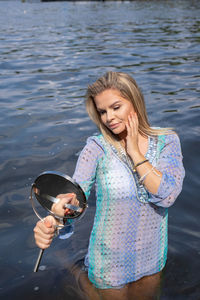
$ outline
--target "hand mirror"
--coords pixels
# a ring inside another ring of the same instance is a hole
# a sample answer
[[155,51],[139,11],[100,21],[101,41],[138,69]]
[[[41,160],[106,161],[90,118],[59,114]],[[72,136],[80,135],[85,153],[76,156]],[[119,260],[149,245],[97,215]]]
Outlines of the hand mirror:
[[[68,224],[67,220],[72,219],[79,220],[83,215],[87,207],[86,197],[83,191],[79,185],[70,177],[66,175],[59,172],[48,171],[42,173],[37,177],[32,185],[31,190],[31,194],[30,198],[34,212],[41,221],[44,217],[44,210],[45,212],[45,216],[47,212],[58,220],[59,224],[57,228],[62,228]],[[70,203],[64,203],[59,197],[59,195],[71,194],[72,193],[76,195],[76,202],[64,201]],[[34,272],[37,272],[44,250],[40,248],[40,252],[34,268]],[[68,213],[66,214],[64,213],[67,208]],[[58,203],[62,203],[62,206],[58,205]]]

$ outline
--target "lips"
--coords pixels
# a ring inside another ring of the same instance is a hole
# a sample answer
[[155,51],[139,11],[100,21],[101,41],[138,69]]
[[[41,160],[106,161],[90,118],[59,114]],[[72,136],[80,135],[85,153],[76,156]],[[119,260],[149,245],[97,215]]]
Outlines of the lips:
[[118,127],[120,123],[116,123],[114,124],[110,124],[109,127],[110,129],[114,129]]

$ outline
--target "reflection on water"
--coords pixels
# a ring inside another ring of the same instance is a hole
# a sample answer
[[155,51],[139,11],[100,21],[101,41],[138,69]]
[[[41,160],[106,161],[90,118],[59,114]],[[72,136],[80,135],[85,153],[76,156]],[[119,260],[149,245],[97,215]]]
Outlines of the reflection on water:
[[181,137],[186,175],[183,191],[176,203],[170,210],[169,225],[169,258],[165,272],[162,299],[198,299],[200,291],[199,279],[199,228],[198,173],[199,125],[199,63],[200,35],[199,24],[200,5],[199,1],[173,1],[95,2],[59,2],[53,3],[0,1],[0,36],[1,48],[0,73],[1,77],[0,122],[1,212],[1,238],[0,265],[2,275],[0,289],[3,299],[20,298],[45,298],[60,299],[66,297],[74,299],[77,292],[75,280],[65,268],[85,254],[94,211],[94,195],[90,200],[90,207],[85,217],[77,226],[74,236],[67,241],[56,240],[46,252],[42,262],[45,270],[33,275],[32,270],[38,253],[33,241],[32,229],[36,221],[28,199],[31,185],[38,174],[45,170],[58,170],[72,176],[77,156],[88,136],[96,133],[96,128],[89,120],[84,107],[84,95],[86,86],[107,70],[122,70],[133,75],[143,90],[152,126],[173,126]]

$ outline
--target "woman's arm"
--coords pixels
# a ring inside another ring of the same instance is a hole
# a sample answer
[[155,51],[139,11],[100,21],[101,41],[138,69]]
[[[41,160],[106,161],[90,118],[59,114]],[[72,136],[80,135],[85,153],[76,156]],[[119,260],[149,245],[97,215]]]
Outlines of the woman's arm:
[[[86,195],[86,197],[89,197],[90,191],[91,188],[95,179],[96,169],[98,161],[104,151],[92,140],[88,139],[87,145],[83,149],[79,157],[73,177],[76,181],[82,188]],[[56,226],[54,226],[59,224],[52,216],[48,216],[42,221],[38,221],[34,229],[34,233],[35,241],[38,247],[42,249],[45,249],[49,247],[53,239],[56,228]],[[60,202],[52,208],[56,214],[63,216],[66,213],[71,212],[64,208],[64,204],[71,201],[73,204],[78,205],[75,198],[75,203],[72,201],[75,197],[70,197],[69,198],[67,194],[63,195],[58,195],[58,198],[62,198]]]
[[[182,155],[180,143],[178,136],[174,133],[175,134],[171,134],[165,135],[165,145],[160,154],[156,166],[152,166],[149,162],[144,163],[136,168],[138,173],[143,180],[143,184],[147,190],[150,194],[150,202],[154,203],[159,206],[168,207],[172,205],[177,197],[181,191],[184,177],[185,173],[182,161]],[[141,156],[141,160],[146,158],[142,157]]]
[[84,192],[86,196],[86,198],[88,198],[93,184],[95,180],[96,174],[96,170],[98,163],[99,159],[103,156],[104,152],[102,148],[91,138],[89,138],[86,145],[81,152],[77,162],[76,168],[73,177],[74,180],[80,185]]
[[183,180],[185,175],[185,172],[182,160],[183,159],[182,155],[180,142],[179,137],[175,134],[170,134],[165,136],[166,143],[160,154],[157,164],[156,169],[163,174],[162,176],[160,184],[156,193],[151,193],[150,201],[155,204],[159,206],[168,207],[172,205],[180,193],[182,189]]
[[138,141],[138,119],[136,114],[130,114],[128,118],[128,122],[126,123],[127,131],[126,145],[127,151],[136,166],[135,168],[140,177],[140,179],[147,190],[150,194],[150,198],[149,200],[159,206],[168,207],[172,205],[180,192],[182,188],[183,178],[184,180],[185,173],[182,161],[182,155],[180,143],[178,136],[174,133],[165,135],[165,145],[161,151],[158,161],[156,166],[154,166],[148,161],[144,163],[140,164],[139,163],[147,159],[145,157],[141,152],[139,148]]

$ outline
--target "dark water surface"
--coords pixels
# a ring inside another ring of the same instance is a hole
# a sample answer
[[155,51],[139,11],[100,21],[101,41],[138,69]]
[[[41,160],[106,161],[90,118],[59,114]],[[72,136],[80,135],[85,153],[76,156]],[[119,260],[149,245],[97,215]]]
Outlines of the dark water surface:
[[76,283],[66,267],[85,254],[94,211],[94,196],[90,200],[90,206],[83,220],[77,225],[75,233],[69,240],[63,241],[56,239],[50,248],[46,251],[41,264],[44,270],[34,274],[32,271],[38,252],[33,240],[32,230],[37,219],[33,213],[29,201],[30,186],[39,173],[46,170],[56,170],[72,175],[78,154],[85,143],[87,137],[97,132],[84,110],[84,96],[87,84],[92,82],[107,70],[119,70],[127,72],[134,76],[144,93],[151,124],[155,126],[167,126],[174,127],[180,135],[186,171],[183,191],[169,212],[169,257],[165,272],[161,299],[200,299],[200,232],[199,211],[200,207],[199,190],[199,165],[200,133],[199,114],[200,44],[200,1],[178,1],[93,2],[22,3],[18,1],[0,1],[0,164],[0,217],[1,239],[0,262],[0,295],[2,299],[78,299]]

